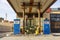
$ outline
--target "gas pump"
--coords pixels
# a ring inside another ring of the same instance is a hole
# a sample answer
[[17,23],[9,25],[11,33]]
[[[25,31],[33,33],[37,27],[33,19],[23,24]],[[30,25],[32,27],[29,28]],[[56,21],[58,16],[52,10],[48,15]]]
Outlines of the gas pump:
[[47,18],[44,20],[44,24],[43,33],[46,34],[50,34],[50,24],[48,19]]
[[14,19],[14,32],[15,36],[16,34],[20,34],[20,19]]

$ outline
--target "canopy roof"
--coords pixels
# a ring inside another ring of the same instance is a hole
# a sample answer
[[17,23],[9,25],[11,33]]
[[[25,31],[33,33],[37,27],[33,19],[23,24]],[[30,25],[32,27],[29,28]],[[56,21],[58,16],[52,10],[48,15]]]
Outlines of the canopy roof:
[[[29,13],[29,10],[31,10],[31,13],[37,13],[38,6],[41,7],[40,10],[41,13],[45,12],[56,0],[7,0],[12,7],[16,13],[22,13],[24,5],[25,7],[25,12],[28,13]],[[40,5],[37,4],[41,3],[40,4]],[[25,2],[25,6],[24,4]]]

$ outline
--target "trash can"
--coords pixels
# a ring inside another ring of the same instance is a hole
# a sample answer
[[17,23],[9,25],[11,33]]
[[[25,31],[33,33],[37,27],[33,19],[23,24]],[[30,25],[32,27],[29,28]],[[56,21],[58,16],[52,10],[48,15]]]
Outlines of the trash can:
[[50,34],[50,23],[48,19],[46,18],[44,21],[44,25],[43,29],[44,27],[43,32],[45,34]]
[[14,19],[14,32],[15,36],[16,34],[20,34],[20,19]]

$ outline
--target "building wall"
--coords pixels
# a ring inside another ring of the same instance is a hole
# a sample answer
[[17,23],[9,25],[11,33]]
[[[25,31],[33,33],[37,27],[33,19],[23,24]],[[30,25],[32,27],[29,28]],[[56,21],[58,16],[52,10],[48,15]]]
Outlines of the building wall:
[[0,22],[2,22],[4,19],[5,18],[0,18]]
[[43,18],[47,18],[50,19],[50,13],[46,13],[46,11],[43,15]]

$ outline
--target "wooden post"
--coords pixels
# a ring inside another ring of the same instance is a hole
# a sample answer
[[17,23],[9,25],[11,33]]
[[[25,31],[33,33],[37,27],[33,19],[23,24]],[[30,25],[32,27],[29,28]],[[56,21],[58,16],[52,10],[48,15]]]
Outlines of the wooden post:
[[40,14],[40,10],[38,8],[37,12],[38,10],[38,17],[39,25],[38,23],[39,33],[41,33],[41,21]]
[[23,25],[22,34],[24,34],[25,30],[24,31],[25,25],[25,8],[24,6],[23,15]]
[[23,25],[22,30],[22,34],[24,34],[24,10],[23,12]]
[[26,14],[25,16],[25,27],[26,25],[26,20],[28,16]]
[[33,15],[33,25],[35,25],[35,15]]

